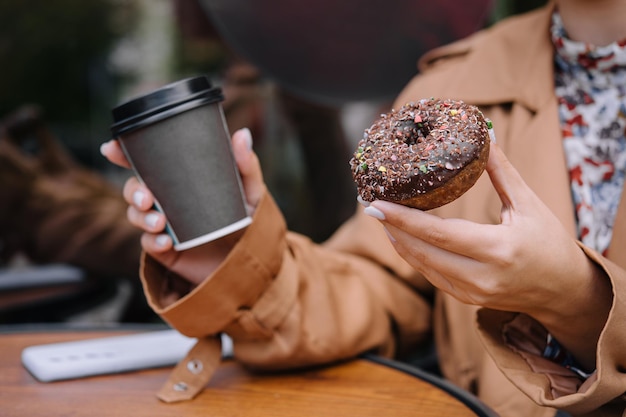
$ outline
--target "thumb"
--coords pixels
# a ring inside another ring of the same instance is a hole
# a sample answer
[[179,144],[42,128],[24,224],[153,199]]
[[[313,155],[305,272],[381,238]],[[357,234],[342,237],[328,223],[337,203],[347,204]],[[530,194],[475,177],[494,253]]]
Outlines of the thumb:
[[257,156],[252,149],[252,136],[249,128],[243,128],[233,133],[232,138],[232,146],[235,159],[240,173],[246,199],[253,211],[257,206],[265,190],[265,185],[263,181],[263,176],[259,161]]
[[491,142],[489,159],[486,168],[491,181],[505,209],[506,208],[518,208],[522,202],[522,198],[525,194],[524,192],[528,187],[518,172],[508,159],[500,147],[495,142]]
[[100,150],[101,154],[112,163],[122,167],[130,169],[131,166],[124,153],[119,142],[115,138],[101,144]]

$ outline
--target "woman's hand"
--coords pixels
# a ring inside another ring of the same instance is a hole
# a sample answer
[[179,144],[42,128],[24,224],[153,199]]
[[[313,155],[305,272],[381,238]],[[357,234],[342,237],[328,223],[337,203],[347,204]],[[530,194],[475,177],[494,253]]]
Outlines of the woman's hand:
[[[149,189],[139,182],[136,177],[131,177],[125,184],[123,192],[124,198],[129,205],[127,216],[131,223],[145,232],[141,239],[141,244],[144,251],[167,268],[193,283],[198,284],[204,280],[211,272],[217,268],[230,251],[243,232],[234,233],[221,239],[187,250],[178,252],[173,249],[172,239],[165,233],[166,217],[160,212],[153,210],[154,198]],[[252,138],[249,129],[241,129],[233,134],[232,139],[233,153],[241,175],[248,211],[252,216],[265,190],[265,186],[258,158],[252,150]],[[112,140],[102,145],[101,152],[110,162],[126,168],[130,168],[130,163],[126,158],[117,140]]]
[[492,144],[487,171],[502,203],[501,224],[480,224],[460,219],[444,219],[428,213],[387,202],[374,201],[365,212],[381,220],[399,254],[434,285],[464,303],[500,310],[526,313],[542,323],[554,336],[582,361],[594,363],[596,342],[611,305],[611,289],[607,278],[586,256],[555,216],[528,187],[497,145]]

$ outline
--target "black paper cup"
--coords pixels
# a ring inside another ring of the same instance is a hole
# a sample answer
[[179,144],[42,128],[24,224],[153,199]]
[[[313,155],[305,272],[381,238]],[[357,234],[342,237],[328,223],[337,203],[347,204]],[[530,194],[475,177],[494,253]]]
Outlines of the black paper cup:
[[118,139],[137,176],[152,192],[156,201],[156,208],[164,213],[168,220],[166,230],[172,238],[176,250],[185,250],[225,236],[249,225],[252,221],[246,210],[240,176],[232,153],[231,142],[221,103],[223,96],[220,89],[212,86],[207,77],[201,76],[178,81],[119,105],[112,110],[114,124],[110,127],[114,138]]

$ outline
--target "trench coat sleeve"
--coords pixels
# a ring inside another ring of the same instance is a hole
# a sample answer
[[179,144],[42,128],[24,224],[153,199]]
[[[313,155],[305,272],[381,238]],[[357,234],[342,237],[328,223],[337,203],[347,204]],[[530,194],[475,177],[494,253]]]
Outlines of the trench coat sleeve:
[[10,259],[15,253],[24,253],[33,263],[68,263],[83,268],[92,276],[119,276],[136,278],[139,265],[141,232],[126,219],[127,203],[121,198],[119,190],[98,173],[83,167],[75,161],[63,147],[49,134],[39,133],[38,140],[43,141],[41,154],[34,156],[26,154],[7,137],[0,137],[0,239],[2,243],[0,258]]
[[596,363],[598,368],[584,382],[571,371],[542,357],[542,352],[546,342],[546,332],[541,325],[527,316],[514,313],[506,313],[485,309],[478,312],[480,331],[487,349],[498,365],[508,378],[532,399],[539,404],[566,410],[574,415],[613,416],[622,416],[626,409],[626,356],[623,351],[626,344],[626,271],[592,250],[579,243],[579,245],[591,260],[604,270],[613,287],[613,303],[607,320],[598,342]]
[[221,266],[200,285],[186,294],[177,294],[172,283],[173,278],[163,267],[147,256],[143,257],[141,273],[149,303],[162,318],[184,334],[194,337],[203,337],[222,332],[233,338],[235,357],[244,364],[256,368],[283,368],[305,366],[349,358],[365,351],[372,351],[389,356],[420,343],[430,335],[431,307],[411,283],[411,268],[400,260],[378,222],[360,213],[345,224],[325,246],[315,244],[305,237],[287,231],[282,215],[270,195],[265,193],[257,209],[252,223]]

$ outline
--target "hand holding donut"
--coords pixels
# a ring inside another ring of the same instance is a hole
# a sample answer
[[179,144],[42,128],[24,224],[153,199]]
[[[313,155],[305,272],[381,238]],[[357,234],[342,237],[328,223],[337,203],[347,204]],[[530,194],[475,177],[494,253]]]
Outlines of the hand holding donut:
[[610,308],[611,290],[608,280],[591,262],[573,240],[556,217],[528,187],[497,145],[492,144],[486,170],[502,202],[501,223],[494,225],[479,224],[460,219],[443,219],[429,213],[386,201],[374,201],[365,209],[366,213],[382,221],[398,253],[434,285],[462,302],[500,310],[526,313],[540,322],[585,365],[592,369],[595,365],[595,345],[603,324]]
[[[141,239],[141,244],[144,251],[166,267],[194,284],[199,284],[219,265],[230,251],[242,233],[238,232],[226,237],[188,250],[178,252],[174,250],[172,240],[165,232],[166,217],[160,212],[153,210],[154,198],[148,189],[138,181],[137,177],[131,177],[126,181],[123,192],[124,197],[129,205],[127,216],[131,223],[145,232]],[[263,178],[258,158],[252,150],[252,139],[249,129],[243,129],[234,133],[232,137],[233,153],[241,175],[249,213],[252,215],[265,189]],[[101,146],[101,152],[110,162],[126,168],[131,168],[129,163],[116,140],[112,140]]]

